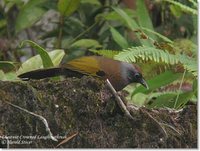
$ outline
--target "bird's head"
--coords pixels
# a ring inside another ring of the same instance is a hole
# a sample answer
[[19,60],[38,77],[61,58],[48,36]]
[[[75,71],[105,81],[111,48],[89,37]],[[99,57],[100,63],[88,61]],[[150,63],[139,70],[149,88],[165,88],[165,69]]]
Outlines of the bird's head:
[[141,72],[140,68],[136,65],[135,64],[131,64],[123,62],[121,66],[122,70],[122,75],[127,84],[134,83],[139,83],[143,85],[144,87],[148,89],[149,88],[147,83],[144,79],[141,73]]

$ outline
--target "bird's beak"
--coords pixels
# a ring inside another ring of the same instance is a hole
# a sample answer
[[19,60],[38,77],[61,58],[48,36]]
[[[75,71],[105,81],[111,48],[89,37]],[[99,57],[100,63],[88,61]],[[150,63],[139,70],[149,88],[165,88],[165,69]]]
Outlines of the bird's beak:
[[147,82],[143,79],[141,79],[140,84],[142,84],[145,88],[149,89]]

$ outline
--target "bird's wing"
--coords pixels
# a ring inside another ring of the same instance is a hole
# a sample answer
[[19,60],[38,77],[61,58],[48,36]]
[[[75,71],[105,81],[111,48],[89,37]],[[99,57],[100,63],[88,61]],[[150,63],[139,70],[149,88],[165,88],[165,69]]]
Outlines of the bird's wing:
[[83,57],[76,59],[73,60],[61,65],[61,67],[69,69],[75,71],[85,74],[93,76],[95,76],[99,77],[98,73],[102,71],[101,70],[98,62],[96,58],[95,60],[95,57],[89,56],[87,57]]

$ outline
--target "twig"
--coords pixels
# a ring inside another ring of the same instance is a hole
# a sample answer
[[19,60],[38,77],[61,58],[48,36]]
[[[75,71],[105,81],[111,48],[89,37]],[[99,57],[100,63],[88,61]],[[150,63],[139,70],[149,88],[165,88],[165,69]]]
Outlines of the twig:
[[138,110],[140,108],[132,104],[128,104],[127,107],[129,110],[129,111],[132,110]]
[[182,109],[177,109],[166,107],[163,108],[168,110],[166,111],[169,111],[169,113],[178,113],[183,111],[183,107]]
[[162,125],[168,127],[174,131],[180,136],[181,136],[180,132],[177,131],[179,130],[176,130],[173,126],[163,123],[159,123]]
[[159,121],[156,120],[158,119],[156,119],[152,116],[146,111],[145,112],[142,108],[141,111],[150,117],[150,119],[152,119],[160,129],[163,134],[165,137],[166,139],[168,136],[168,135],[165,129],[164,129]]
[[56,148],[60,146],[61,145],[65,144],[66,143],[73,138],[79,133],[77,132],[72,135],[68,137],[59,143],[56,147]]
[[46,119],[42,116],[29,111],[25,109],[11,103],[6,101],[3,101],[6,103],[14,107],[27,113],[36,117],[37,117],[44,123],[46,130],[48,133],[50,137],[53,141],[58,141],[52,134],[49,127]]
[[112,85],[108,79],[106,79],[106,82],[112,92],[116,99],[117,103],[121,109],[125,114],[125,115],[131,119],[133,119],[134,121],[134,119],[131,115],[129,111],[127,109],[124,103],[119,96],[116,91],[113,87]]

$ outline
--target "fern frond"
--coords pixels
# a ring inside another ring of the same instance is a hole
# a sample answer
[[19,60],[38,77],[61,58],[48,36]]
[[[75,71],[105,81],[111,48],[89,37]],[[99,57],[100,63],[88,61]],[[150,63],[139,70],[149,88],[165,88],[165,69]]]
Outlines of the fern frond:
[[138,58],[143,60],[144,61],[152,60],[156,62],[162,62],[173,65],[178,63],[179,60],[178,59],[175,55],[171,54],[166,51],[152,47],[140,46],[136,47],[134,47],[126,49],[114,57],[116,58],[116,59],[128,62],[136,62],[136,61]]
[[197,2],[193,0],[189,0],[189,2],[191,2],[196,9],[198,5],[198,3]]
[[159,49],[152,47],[142,46],[138,46],[140,47],[134,47],[126,49],[114,57],[115,59],[128,62],[135,62],[139,59],[143,61],[148,61],[150,60],[159,63],[164,63],[170,65],[174,65],[180,63],[181,63],[184,68],[185,69],[190,72],[196,77],[197,77],[197,62],[195,58],[189,57],[185,55],[181,54],[170,54],[169,52]]
[[96,54],[110,58],[115,58],[113,57],[121,52],[122,51],[112,50],[88,50]]
[[177,55],[181,64],[183,65],[184,69],[188,70],[190,72],[196,77],[198,76],[198,67],[197,60],[196,60],[193,58],[189,57],[185,55],[179,55],[181,54]]
[[198,11],[197,10],[187,6],[179,2],[172,0],[162,0],[168,2],[176,6],[180,7],[182,11],[190,13],[194,15],[197,15],[198,13]]

